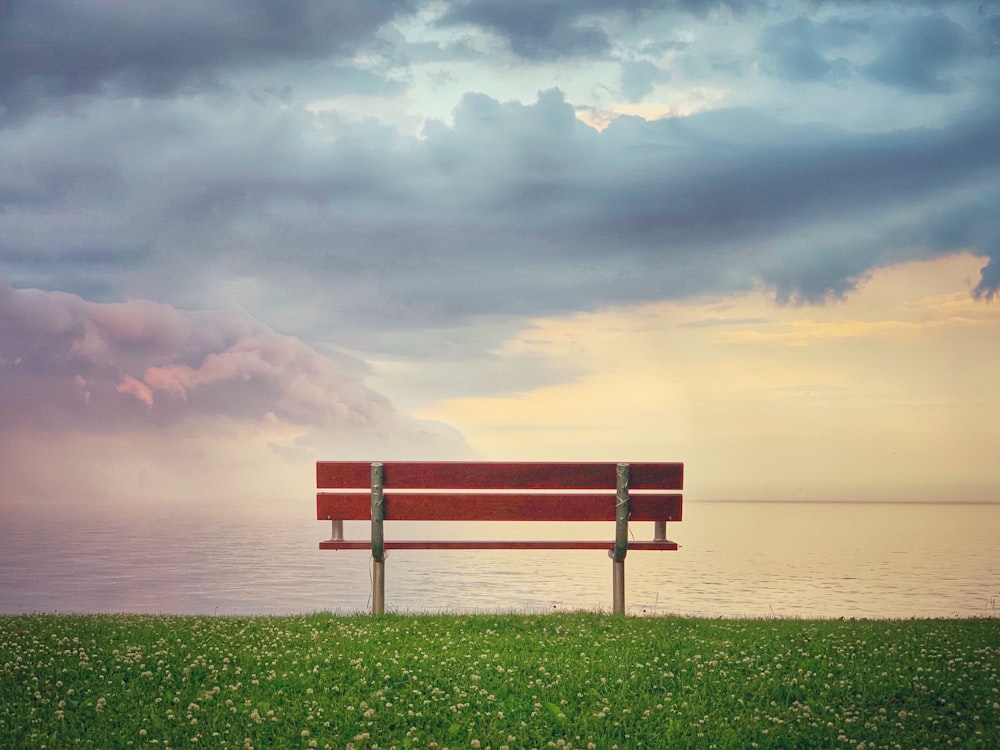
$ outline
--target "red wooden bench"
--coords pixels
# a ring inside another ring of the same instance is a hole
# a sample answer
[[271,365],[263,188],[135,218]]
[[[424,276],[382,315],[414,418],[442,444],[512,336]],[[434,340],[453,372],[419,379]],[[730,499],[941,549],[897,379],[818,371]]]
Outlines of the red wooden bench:
[[[666,539],[666,521],[681,521],[683,477],[683,463],[586,463],[382,462],[317,462],[317,519],[332,521],[332,538],[319,544],[320,550],[371,550],[373,560],[372,591],[372,614],[384,613],[384,551],[398,549],[606,549],[613,560],[613,612],[624,613],[624,561],[628,550],[677,550],[677,543]],[[383,521],[615,521],[614,540],[510,540],[386,540]],[[343,525],[344,520],[371,520],[371,537],[367,540],[344,540]],[[629,521],[653,521],[655,537],[650,541],[629,540]]]

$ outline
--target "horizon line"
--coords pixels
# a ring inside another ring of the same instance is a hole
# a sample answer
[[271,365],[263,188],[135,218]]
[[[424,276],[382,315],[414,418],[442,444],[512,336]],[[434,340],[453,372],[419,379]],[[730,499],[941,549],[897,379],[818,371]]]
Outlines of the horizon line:
[[733,499],[707,498],[693,499],[685,498],[686,502],[697,503],[734,504],[817,504],[840,505],[960,505],[995,506],[1000,505],[1000,500],[863,500],[841,499]]

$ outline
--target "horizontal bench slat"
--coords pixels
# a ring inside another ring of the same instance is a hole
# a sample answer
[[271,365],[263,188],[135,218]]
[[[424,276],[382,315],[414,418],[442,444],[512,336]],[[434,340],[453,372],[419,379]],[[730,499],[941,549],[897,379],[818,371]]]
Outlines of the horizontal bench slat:
[[[477,521],[615,521],[616,496],[612,494],[586,493],[564,494],[501,494],[479,493],[446,494],[424,493],[393,493],[388,491],[383,495],[384,520]],[[317,520],[370,520],[370,492],[317,493]],[[662,494],[637,494],[630,497],[631,521],[681,521],[682,499],[680,494]]]
[[[386,550],[425,549],[464,549],[505,550],[510,549],[533,550],[603,549],[611,551],[614,547],[614,541],[566,540],[520,540],[508,541],[486,540],[385,540],[384,545]],[[371,542],[356,540],[329,540],[318,543],[321,550],[371,550]],[[663,542],[645,541],[629,541],[628,550],[646,550],[677,551],[678,543],[668,540]]]
[[[616,463],[610,462],[383,462],[383,484],[385,488],[422,490],[433,489],[505,489],[509,488],[563,490],[616,488]],[[683,463],[630,463],[630,487],[634,490],[679,490],[683,488]],[[317,489],[362,489],[370,486],[370,462],[332,462],[317,462]]]

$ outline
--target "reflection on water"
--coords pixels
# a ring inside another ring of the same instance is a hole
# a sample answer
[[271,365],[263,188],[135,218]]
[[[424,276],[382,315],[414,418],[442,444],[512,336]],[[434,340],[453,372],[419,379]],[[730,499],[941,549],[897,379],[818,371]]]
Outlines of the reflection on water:
[[[696,614],[705,616],[910,617],[996,616],[1000,600],[1000,505],[912,505],[725,503],[688,503],[684,523],[668,526],[668,534],[683,545],[679,553],[633,552],[628,556],[626,592],[629,612]],[[253,614],[365,611],[370,605],[370,568],[366,552],[319,552],[316,544],[329,533],[326,524],[310,520],[311,506],[304,504],[289,511],[241,509],[222,514],[110,513],[0,511],[0,612],[109,612]],[[611,564],[602,551],[394,551],[386,560],[386,609],[404,611],[542,611],[610,608]],[[563,528],[545,524],[511,530],[485,523],[474,528],[447,526],[449,536],[547,536]],[[573,534],[613,538],[613,527],[596,524],[572,529]],[[651,536],[651,528],[634,523],[636,538]],[[390,524],[387,536],[412,536],[409,529],[400,533]],[[349,527],[348,535],[364,534],[364,524]]]

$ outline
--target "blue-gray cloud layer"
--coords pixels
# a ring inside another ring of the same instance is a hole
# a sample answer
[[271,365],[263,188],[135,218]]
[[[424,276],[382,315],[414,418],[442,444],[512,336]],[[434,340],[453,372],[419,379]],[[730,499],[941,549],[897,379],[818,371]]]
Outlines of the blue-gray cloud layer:
[[187,95],[197,91],[225,89],[228,70],[278,65],[287,61],[321,59],[350,53],[387,21],[408,7],[408,0],[340,0],[331,3],[320,0],[223,0],[201,5],[182,5],[166,0],[137,3],[64,0],[5,0],[0,6],[0,123],[33,114],[64,112],[87,97],[163,97]]
[[621,99],[635,103],[675,81],[667,60],[619,55],[615,33],[644,32],[643,51],[683,50],[689,74],[699,43],[662,32],[685,20],[743,22],[754,38],[730,67],[747,80],[802,87],[803,96],[857,90],[860,110],[874,91],[902,97],[920,115],[887,127],[857,127],[828,116],[786,118],[766,106],[717,109],[654,122],[622,116],[600,133],[578,121],[573,102],[554,87],[520,103],[470,90],[456,105],[452,122],[428,121],[418,137],[387,123],[307,110],[309,101],[342,93],[406,99],[417,53],[440,61],[470,58],[464,42],[436,50],[406,44],[387,30],[426,11],[415,4],[354,2],[211,3],[192,10],[172,3],[7,2],[0,6],[0,274],[18,287],[66,290],[103,302],[141,296],[188,308],[242,305],[283,332],[346,345],[402,346],[403,333],[490,318],[558,313],[602,305],[771,286],[779,300],[817,302],[848,293],[873,267],[969,249],[989,259],[973,293],[988,299],[1000,285],[1000,112],[997,103],[1000,25],[994,8],[942,3],[911,7],[841,4],[796,6],[784,15],[755,2],[452,2],[432,21],[437,29],[471,28],[505,40],[514,66],[566,58],[617,63]]

